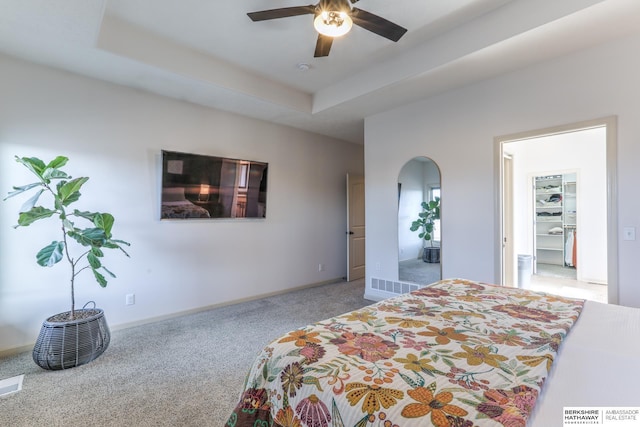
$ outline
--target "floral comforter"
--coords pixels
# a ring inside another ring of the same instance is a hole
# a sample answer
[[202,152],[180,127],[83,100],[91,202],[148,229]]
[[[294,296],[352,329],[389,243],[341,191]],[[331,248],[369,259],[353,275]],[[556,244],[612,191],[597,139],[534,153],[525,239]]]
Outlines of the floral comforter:
[[333,318],[302,328],[274,341],[261,351],[250,371],[240,401],[227,422],[228,427],[261,426],[306,427],[375,427],[436,426],[440,427],[505,426],[525,426],[560,345],[581,312],[584,301],[457,279],[452,279]]

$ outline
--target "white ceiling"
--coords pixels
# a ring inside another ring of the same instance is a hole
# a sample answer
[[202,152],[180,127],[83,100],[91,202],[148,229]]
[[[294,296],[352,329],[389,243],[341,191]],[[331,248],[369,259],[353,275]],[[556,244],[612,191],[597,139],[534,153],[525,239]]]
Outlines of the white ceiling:
[[[313,16],[307,15],[253,23],[245,13],[261,10],[310,4],[308,0],[166,0],[0,0],[0,52],[92,77],[357,143],[364,142],[364,117],[451,89],[555,57],[640,30],[640,0],[360,0],[356,6],[394,22],[409,30],[397,44],[358,27],[334,42],[329,57],[313,58],[317,34],[312,26]],[[300,70],[297,64],[308,64],[309,70]]]

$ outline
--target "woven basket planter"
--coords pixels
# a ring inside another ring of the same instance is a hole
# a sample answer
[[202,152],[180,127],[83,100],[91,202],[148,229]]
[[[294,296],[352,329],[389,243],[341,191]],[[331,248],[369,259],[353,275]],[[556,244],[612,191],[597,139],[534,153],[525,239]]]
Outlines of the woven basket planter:
[[76,310],[76,313],[87,312],[90,316],[76,320],[60,322],[50,320],[57,316],[52,316],[43,322],[40,332],[32,353],[33,359],[38,366],[48,370],[58,370],[71,368],[85,364],[99,357],[108,347],[110,340],[110,332],[102,309],[88,309]]
[[440,261],[440,247],[426,247],[424,248],[423,257],[423,261],[429,263],[439,263]]

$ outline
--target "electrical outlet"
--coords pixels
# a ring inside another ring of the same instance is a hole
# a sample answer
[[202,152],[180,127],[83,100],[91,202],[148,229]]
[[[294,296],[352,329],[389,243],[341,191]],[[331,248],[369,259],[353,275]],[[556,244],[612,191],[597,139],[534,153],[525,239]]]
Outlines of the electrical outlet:
[[135,294],[127,294],[125,300],[125,304],[128,305],[134,305],[135,303]]
[[636,239],[636,231],[635,227],[624,227],[623,234],[624,234],[623,239],[629,241],[635,241]]
[[325,271],[325,265],[323,264],[318,264],[318,271],[320,272]]

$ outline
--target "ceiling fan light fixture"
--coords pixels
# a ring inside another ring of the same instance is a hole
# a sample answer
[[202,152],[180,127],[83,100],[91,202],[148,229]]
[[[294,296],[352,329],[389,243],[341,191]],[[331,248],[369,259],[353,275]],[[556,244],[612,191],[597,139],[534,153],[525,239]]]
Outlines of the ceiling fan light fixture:
[[343,11],[323,11],[317,15],[314,21],[314,27],[319,34],[331,37],[339,37],[349,32],[353,26],[353,22],[349,14]]

